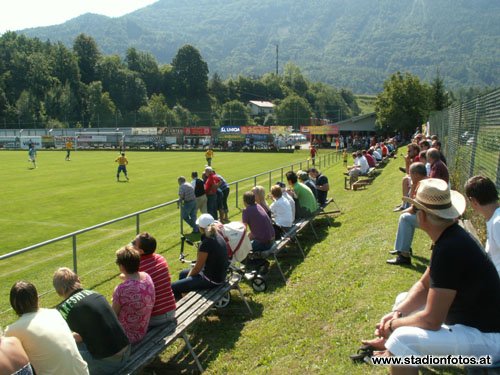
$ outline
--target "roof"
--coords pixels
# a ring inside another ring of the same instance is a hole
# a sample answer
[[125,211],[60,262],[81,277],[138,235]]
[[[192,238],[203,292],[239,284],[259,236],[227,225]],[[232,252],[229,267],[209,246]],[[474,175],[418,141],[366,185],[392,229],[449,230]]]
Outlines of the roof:
[[376,116],[375,112],[371,112],[371,113],[366,114],[353,117],[335,123],[335,125],[340,125],[350,123],[354,123],[369,117],[374,117]]
[[266,108],[274,108],[274,104],[268,101],[257,101],[251,100],[250,103],[255,105],[256,106]]

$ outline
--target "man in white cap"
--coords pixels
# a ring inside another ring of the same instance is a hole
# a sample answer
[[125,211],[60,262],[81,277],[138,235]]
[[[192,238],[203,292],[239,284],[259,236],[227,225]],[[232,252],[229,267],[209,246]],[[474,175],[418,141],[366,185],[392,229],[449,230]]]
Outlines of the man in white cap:
[[[466,204],[465,199],[461,194],[448,188],[448,184],[442,180],[432,178],[421,181],[414,199],[402,198],[411,203],[417,216],[419,227],[427,233],[434,243],[434,247],[429,267],[419,281],[409,291],[405,300],[396,306],[394,310],[383,317],[377,326],[378,335],[386,339],[385,346],[387,350],[375,353],[379,356],[441,356],[456,355],[480,357],[490,355],[492,363],[500,360],[500,285],[500,279],[491,260],[474,239],[455,221],[464,212]],[[418,374],[416,363],[409,363],[410,366],[392,366],[392,374]]]

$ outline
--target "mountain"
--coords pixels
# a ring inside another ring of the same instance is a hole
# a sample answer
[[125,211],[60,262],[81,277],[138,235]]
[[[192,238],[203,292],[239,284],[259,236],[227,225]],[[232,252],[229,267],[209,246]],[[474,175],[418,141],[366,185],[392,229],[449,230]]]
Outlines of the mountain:
[[128,47],[150,52],[162,63],[170,63],[177,50],[184,44],[190,44],[199,49],[211,72],[225,77],[241,74],[254,75],[275,71],[277,44],[279,48],[280,73],[286,62],[293,62],[311,79],[329,83],[361,93],[373,93],[381,90],[383,81],[394,71],[408,71],[430,82],[436,75],[437,69],[449,88],[468,86],[500,86],[500,0],[490,0],[251,0],[159,0],[158,2],[119,18],[112,18],[91,14],[80,16],[61,25],[23,30],[24,34],[44,40],[61,41],[70,47],[78,33],[88,34],[96,40],[103,53],[124,55]]

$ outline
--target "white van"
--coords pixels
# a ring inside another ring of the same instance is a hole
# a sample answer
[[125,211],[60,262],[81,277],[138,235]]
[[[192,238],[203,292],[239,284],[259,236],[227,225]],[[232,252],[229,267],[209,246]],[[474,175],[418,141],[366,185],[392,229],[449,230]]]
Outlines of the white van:
[[304,135],[300,133],[292,133],[288,135],[287,140],[289,140],[291,144],[303,144],[308,142],[307,137]]

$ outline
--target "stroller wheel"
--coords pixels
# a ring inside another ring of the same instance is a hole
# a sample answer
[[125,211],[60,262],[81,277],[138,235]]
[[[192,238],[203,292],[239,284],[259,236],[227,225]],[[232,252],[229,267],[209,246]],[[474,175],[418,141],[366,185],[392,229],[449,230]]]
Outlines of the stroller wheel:
[[217,308],[223,308],[227,307],[230,302],[231,298],[230,292],[228,291],[220,300],[216,302],[214,306]]
[[266,282],[262,276],[256,275],[252,280],[252,287],[255,292],[262,292],[266,290],[267,288],[267,286]]

